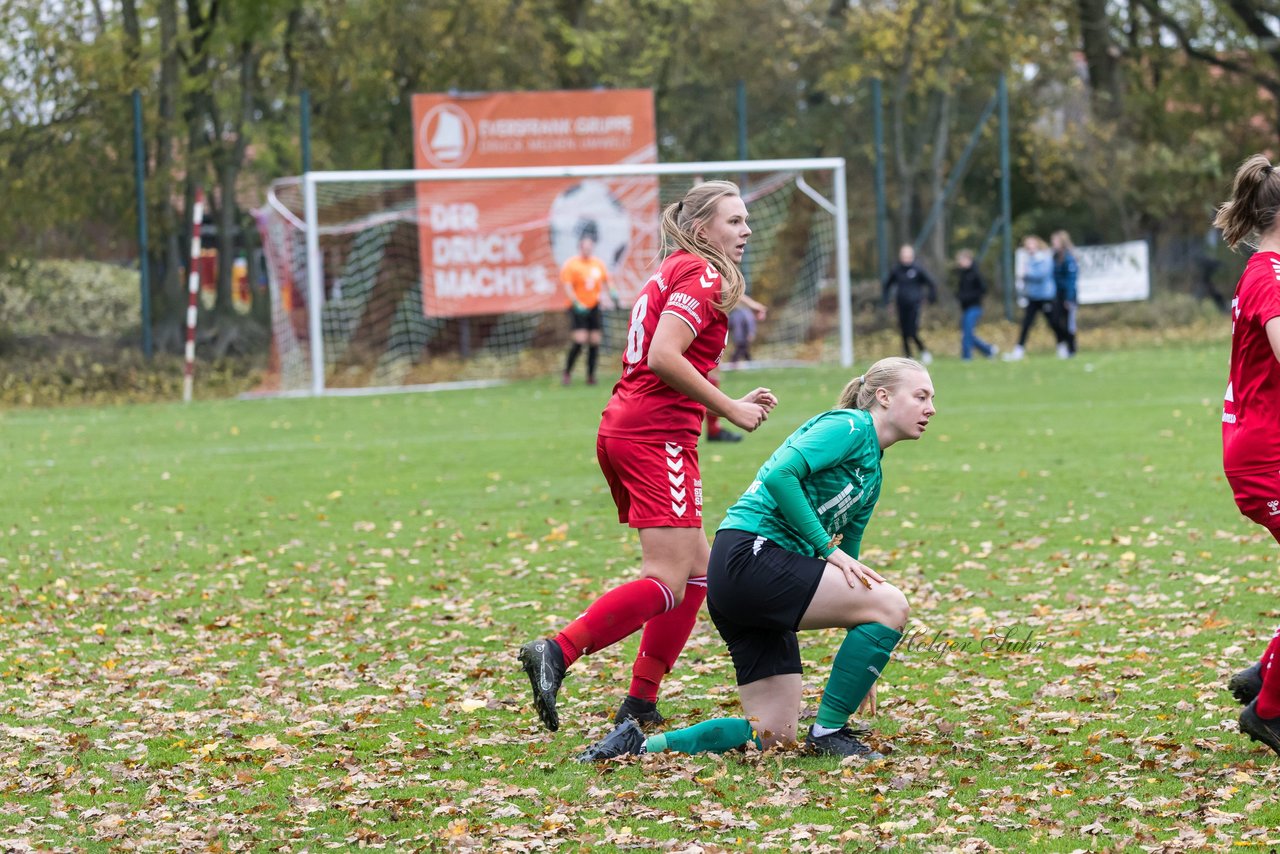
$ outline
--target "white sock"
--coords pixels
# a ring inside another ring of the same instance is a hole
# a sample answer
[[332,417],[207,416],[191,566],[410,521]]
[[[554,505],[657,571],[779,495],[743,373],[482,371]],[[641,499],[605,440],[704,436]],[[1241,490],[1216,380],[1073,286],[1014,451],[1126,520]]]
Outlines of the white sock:
[[832,728],[819,725],[815,723],[811,725],[810,732],[815,738],[822,737],[838,732],[840,728]]

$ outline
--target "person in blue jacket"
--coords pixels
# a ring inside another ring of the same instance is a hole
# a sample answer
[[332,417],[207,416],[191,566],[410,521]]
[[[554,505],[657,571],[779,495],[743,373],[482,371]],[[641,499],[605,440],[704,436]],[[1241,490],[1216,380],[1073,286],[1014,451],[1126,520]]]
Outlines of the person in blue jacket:
[[1022,243],[1027,256],[1026,265],[1022,275],[1022,292],[1026,304],[1017,345],[1006,358],[1010,360],[1021,360],[1025,355],[1025,346],[1029,331],[1037,316],[1043,315],[1059,344],[1063,343],[1063,336],[1057,320],[1055,305],[1056,288],[1054,279],[1053,256],[1046,243],[1037,235],[1028,235]]
[[1070,358],[1076,354],[1076,320],[1078,304],[1077,282],[1079,273],[1079,267],[1074,254],[1074,245],[1068,232],[1064,230],[1058,230],[1051,235],[1051,243],[1054,259],[1055,296],[1059,327],[1062,334],[1062,340],[1058,347],[1058,355],[1062,358]]

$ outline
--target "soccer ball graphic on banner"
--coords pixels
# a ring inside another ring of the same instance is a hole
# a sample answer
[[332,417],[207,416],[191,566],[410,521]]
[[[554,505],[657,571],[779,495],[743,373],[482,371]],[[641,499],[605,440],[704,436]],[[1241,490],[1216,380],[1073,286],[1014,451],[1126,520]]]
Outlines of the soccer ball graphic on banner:
[[617,269],[627,252],[631,237],[631,221],[627,212],[603,181],[585,180],[570,187],[556,197],[551,206],[548,229],[553,256],[558,267],[580,251],[578,244],[584,231],[595,234],[595,253],[611,271]]

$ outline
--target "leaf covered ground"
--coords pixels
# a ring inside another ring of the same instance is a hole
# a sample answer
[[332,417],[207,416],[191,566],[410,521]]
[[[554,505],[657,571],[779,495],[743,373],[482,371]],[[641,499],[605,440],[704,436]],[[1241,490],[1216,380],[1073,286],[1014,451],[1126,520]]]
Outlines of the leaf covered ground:
[[[867,720],[887,759],[859,765],[783,752],[690,757],[661,755],[588,767],[572,762],[575,752],[606,731],[628,677],[635,639],[582,660],[564,683],[559,734],[538,726],[513,652],[521,642],[559,628],[610,585],[636,576],[636,536],[619,526],[594,460],[594,431],[607,387],[562,389],[547,380],[476,391],[366,398],[0,412],[0,581],[0,848],[11,850],[680,850],[1219,850],[1280,845],[1280,758],[1238,734],[1225,678],[1257,657],[1280,619],[1276,545],[1237,513],[1220,470],[1218,416],[1227,354],[1222,341],[1009,364],[940,360],[932,367],[940,411],[924,440],[886,454],[884,495],[864,544],[863,558],[904,589],[913,607],[911,626],[880,686],[880,715]],[[770,384],[783,403],[761,432],[736,445],[704,445],[702,464],[711,524],[787,432],[833,400],[847,373],[819,368],[726,375],[728,390]],[[731,667],[715,629],[701,620],[660,704],[675,726],[738,712]],[[838,633],[804,635],[807,713],[813,714]]]

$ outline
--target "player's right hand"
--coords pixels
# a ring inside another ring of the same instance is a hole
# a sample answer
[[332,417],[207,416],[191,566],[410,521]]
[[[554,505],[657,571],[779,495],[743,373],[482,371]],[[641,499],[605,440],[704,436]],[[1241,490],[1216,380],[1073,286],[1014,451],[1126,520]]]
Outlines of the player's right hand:
[[840,570],[851,588],[856,588],[860,586],[870,589],[874,583],[883,583],[884,579],[876,571],[837,548],[826,557],[826,561]]
[[751,432],[758,428],[767,419],[770,406],[742,399],[733,401],[730,411],[724,414],[727,419],[736,426],[746,431]]
[[874,682],[860,705],[858,711],[859,716],[872,717],[877,716],[878,712],[878,704],[876,692],[876,686]]
[[742,402],[757,403],[766,407],[766,411],[771,411],[778,403],[777,399],[770,389],[761,387],[755,389],[740,399]]

